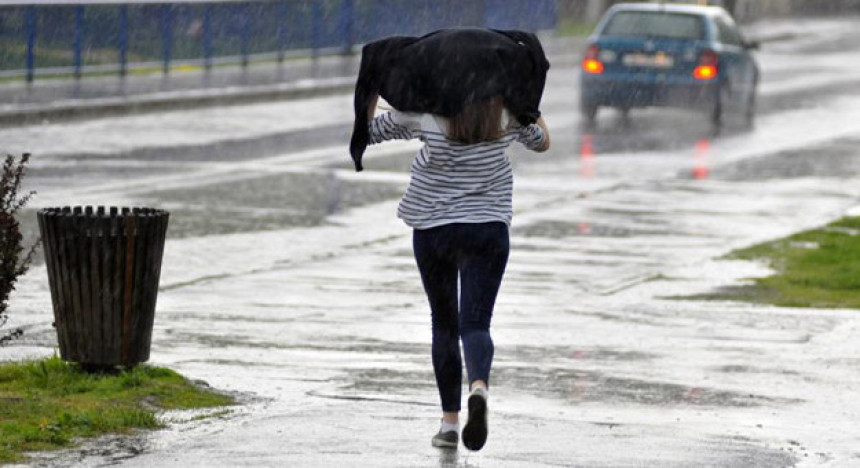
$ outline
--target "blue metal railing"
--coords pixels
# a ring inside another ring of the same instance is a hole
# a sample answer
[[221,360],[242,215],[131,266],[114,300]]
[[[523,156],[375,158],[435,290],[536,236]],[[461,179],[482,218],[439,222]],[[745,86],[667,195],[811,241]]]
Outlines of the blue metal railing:
[[557,13],[556,0],[336,0],[222,1],[178,0],[162,3],[101,0],[55,0],[55,5],[21,3],[0,5],[0,76],[23,76],[30,82],[38,75],[71,74],[78,78],[89,72],[115,72],[124,76],[131,68],[159,67],[167,74],[176,65],[197,64],[208,70],[216,63],[227,62],[248,66],[251,61],[266,59],[282,61],[290,55],[316,56],[326,53],[351,53],[357,45],[390,35],[420,35],[440,28],[473,26],[505,29],[546,30],[555,28]]

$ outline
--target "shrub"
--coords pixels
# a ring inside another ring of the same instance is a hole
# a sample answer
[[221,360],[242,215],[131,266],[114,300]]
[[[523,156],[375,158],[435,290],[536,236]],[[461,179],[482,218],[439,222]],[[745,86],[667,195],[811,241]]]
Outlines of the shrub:
[[[25,254],[19,223],[16,218],[18,211],[23,208],[35,192],[31,191],[22,195],[20,192],[22,180],[25,174],[30,155],[26,153],[18,159],[11,155],[7,155],[3,164],[0,179],[0,328],[4,325],[8,319],[7,309],[9,296],[14,289],[18,277],[27,271],[36,249],[38,242],[34,243]],[[0,345],[20,336],[24,333],[21,329],[16,329],[0,334]]]

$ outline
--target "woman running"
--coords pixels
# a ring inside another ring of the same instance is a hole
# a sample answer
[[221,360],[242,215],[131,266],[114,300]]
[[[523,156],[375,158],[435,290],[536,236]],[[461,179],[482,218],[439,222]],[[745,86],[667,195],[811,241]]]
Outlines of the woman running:
[[487,402],[494,347],[489,330],[495,302],[509,255],[509,227],[512,216],[512,167],[504,149],[516,141],[537,152],[546,151],[550,145],[549,133],[542,117],[530,125],[522,125],[509,114],[501,95],[466,105],[456,116],[446,118],[432,114],[410,113],[394,110],[375,117],[377,95],[369,108],[369,143],[374,144],[393,139],[419,139],[424,142],[411,167],[411,180],[398,207],[398,216],[413,229],[413,250],[431,310],[432,324],[432,361],[442,409],[441,428],[432,439],[432,446],[447,448],[458,447],[462,383],[462,362],[460,346],[462,342],[469,385],[468,418],[462,432],[463,443],[469,450],[481,450],[488,435]]

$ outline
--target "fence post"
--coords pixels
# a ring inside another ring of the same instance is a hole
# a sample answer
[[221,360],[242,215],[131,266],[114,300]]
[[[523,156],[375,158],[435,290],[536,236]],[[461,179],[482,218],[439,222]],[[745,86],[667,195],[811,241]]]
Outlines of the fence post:
[[119,59],[119,73],[121,77],[125,77],[127,73],[128,37],[128,6],[124,4],[119,7],[118,47]]
[[172,49],[172,4],[164,4],[162,8],[162,34],[163,56],[163,74],[167,75],[169,71]]
[[352,49],[354,42],[353,34],[354,14],[354,0],[342,0],[340,20],[339,28],[342,38],[343,54],[348,55],[352,54]]
[[312,4],[312,35],[311,39],[312,53],[313,58],[317,58],[319,55],[319,50],[321,46],[322,30],[322,6],[321,1],[315,0]]
[[250,3],[243,3],[241,7],[240,19],[241,31],[240,43],[241,65],[243,69],[246,69],[249,63],[249,48],[251,32],[251,22]]
[[277,59],[279,63],[283,62],[285,57],[286,39],[286,35],[287,7],[286,1],[282,1],[278,3],[277,18]]
[[83,23],[84,7],[79,5],[74,8],[75,12],[74,33],[73,45],[74,49],[74,76],[77,80],[81,78],[82,58],[82,33]]
[[491,23],[491,9],[490,0],[481,0],[480,5],[481,10],[480,13],[481,17],[480,18],[480,25],[485,28],[489,28]]
[[212,66],[212,39],[211,35],[212,33],[211,28],[212,4],[206,4],[204,8],[203,31],[203,43],[204,63],[204,67],[207,72],[211,70]]
[[552,29],[554,30],[558,27],[559,23],[559,5],[555,2],[550,2],[549,9],[551,17],[552,25]]
[[26,36],[27,40],[26,59],[26,80],[28,83],[32,83],[34,79],[35,57],[35,50],[37,35],[37,21],[36,10],[34,6],[28,6],[25,11]]

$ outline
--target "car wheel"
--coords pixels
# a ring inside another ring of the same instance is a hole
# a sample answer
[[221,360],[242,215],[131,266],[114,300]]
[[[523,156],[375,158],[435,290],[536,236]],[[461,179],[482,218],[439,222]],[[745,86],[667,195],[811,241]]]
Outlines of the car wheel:
[[618,121],[625,129],[631,125],[630,112],[631,109],[628,107],[619,107],[615,109],[617,109],[618,113]]
[[588,101],[582,101],[580,109],[581,113],[584,120],[587,125],[592,126],[596,123],[596,118],[599,106],[595,103]]
[[717,92],[717,96],[710,111],[710,119],[712,124],[716,127],[722,127],[724,119],[726,104],[728,96],[728,91],[725,84],[720,86]]
[[744,128],[749,129],[754,128],[754,123],[756,108],[756,86],[753,86],[752,90],[747,100],[747,104],[744,110],[744,121],[743,119]]

